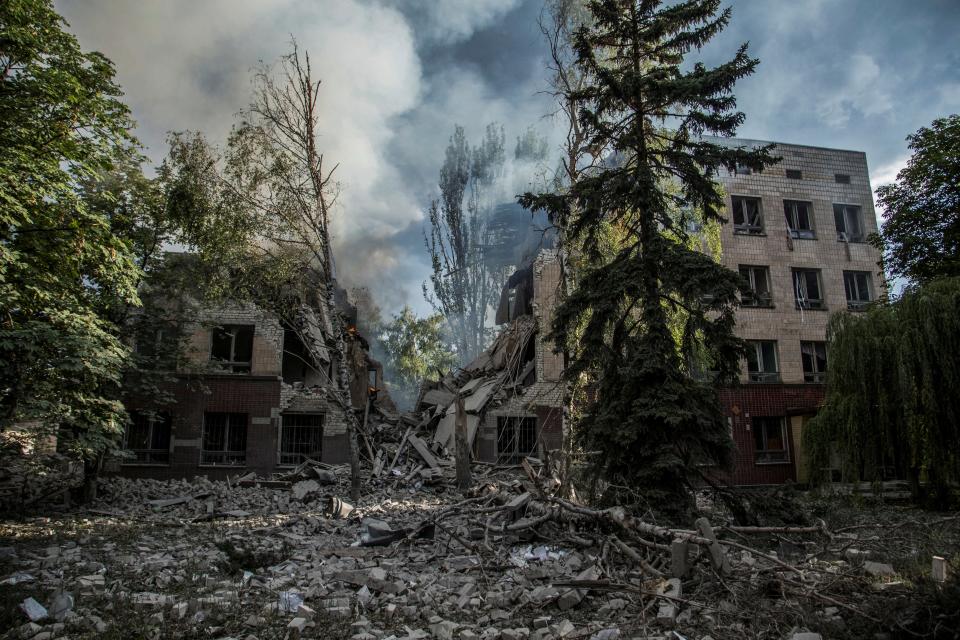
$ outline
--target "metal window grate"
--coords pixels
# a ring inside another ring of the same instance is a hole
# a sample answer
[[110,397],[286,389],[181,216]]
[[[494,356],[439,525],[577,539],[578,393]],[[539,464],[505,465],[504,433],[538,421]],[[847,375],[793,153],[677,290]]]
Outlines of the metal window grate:
[[536,425],[537,421],[536,417],[498,417],[497,444],[498,462],[508,464],[519,464],[524,457],[532,456],[535,452],[537,441]]
[[134,454],[136,463],[147,464],[169,464],[170,454],[171,419],[168,414],[150,414],[133,411],[131,415],[131,423],[127,424],[123,446]]
[[283,414],[282,421],[280,454],[279,465],[294,465],[299,464],[307,459],[319,460],[322,455],[323,427],[323,414]]
[[236,413],[218,413],[206,412],[204,418],[203,433],[201,455],[201,464],[208,465],[244,465],[246,461],[247,415]]

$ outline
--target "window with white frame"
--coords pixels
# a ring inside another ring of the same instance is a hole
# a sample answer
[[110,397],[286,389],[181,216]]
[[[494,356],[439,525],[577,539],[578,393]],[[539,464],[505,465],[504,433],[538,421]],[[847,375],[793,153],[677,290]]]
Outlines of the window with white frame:
[[821,341],[801,341],[801,352],[802,364],[805,382],[818,383],[823,383],[826,379],[827,364],[826,353],[826,343]]
[[759,464],[784,463],[789,461],[788,451],[786,421],[784,417],[754,417],[751,421],[754,438],[755,450],[755,462]]
[[740,265],[739,270],[740,276],[748,282],[750,288],[749,292],[744,293],[741,298],[741,305],[747,307],[773,307],[770,283],[769,267],[765,266]]
[[861,207],[857,205],[839,204],[833,204],[834,211],[835,223],[838,240],[849,242],[865,242],[865,234],[863,224]]
[[843,276],[848,309],[855,311],[863,311],[874,299],[872,290],[871,273],[863,271],[844,271]]
[[234,373],[250,373],[252,357],[254,330],[254,325],[225,325],[216,327],[212,331],[210,360],[213,365]]
[[297,465],[308,459],[321,460],[322,453],[324,418],[324,414],[283,414],[280,441],[280,457],[279,464],[284,465]]
[[760,198],[755,197],[737,196],[732,196],[732,201],[734,228],[734,233],[738,234],[755,235],[762,235],[764,231],[761,202]]
[[130,411],[130,421],[126,426],[124,436],[124,448],[134,454],[134,459],[126,462],[128,464],[169,464],[170,456],[171,428],[171,419],[170,414],[141,411]]
[[816,236],[813,224],[813,217],[812,202],[793,200],[784,200],[784,209],[787,226],[790,234],[793,238],[804,239],[815,239]]
[[792,272],[796,305],[798,309],[826,309],[821,283],[820,271],[815,269],[793,269]]
[[202,437],[201,452],[201,465],[223,465],[238,466],[246,464],[247,423],[248,414],[236,413],[205,412]]
[[747,365],[749,381],[761,383],[768,382],[779,382],[780,378],[779,371],[776,341],[759,340],[747,341]]

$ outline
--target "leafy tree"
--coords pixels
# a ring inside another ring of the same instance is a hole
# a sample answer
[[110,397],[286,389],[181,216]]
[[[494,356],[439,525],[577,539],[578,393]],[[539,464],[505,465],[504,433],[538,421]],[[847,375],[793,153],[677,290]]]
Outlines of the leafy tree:
[[[723,199],[714,181],[718,168],[744,164],[758,170],[772,161],[767,149],[749,150],[720,145],[700,137],[705,133],[731,136],[745,116],[735,110],[732,88],[737,80],[752,73],[757,63],[741,45],[733,59],[712,69],[698,63],[682,69],[686,53],[702,46],[729,22],[730,9],[718,14],[720,0],[693,0],[664,7],[656,0],[595,0],[587,4],[592,18],[573,35],[577,67],[585,78],[582,88],[564,93],[576,104],[580,126],[598,167],[578,174],[566,193],[521,196],[524,206],[547,210],[569,238],[576,238],[585,261],[573,289],[555,310],[553,333],[558,348],[569,350],[568,378],[590,377],[592,390],[576,429],[582,446],[598,453],[594,470],[615,486],[636,490],[665,511],[691,510],[690,478],[701,464],[725,464],[730,460],[731,442],[714,387],[736,380],[743,343],[733,335],[734,309],[742,282],[737,275],[687,244],[687,224],[694,217],[705,223],[722,220]],[[695,349],[704,353],[718,373],[713,380],[704,380],[686,352]],[[685,313],[682,341],[671,330],[671,311]],[[621,235],[613,255],[604,257],[611,228]]]
[[[960,400],[956,392],[960,379],[960,277],[939,279],[923,286],[908,288],[896,302],[873,306],[864,314],[837,313],[830,319],[829,332],[827,395],[825,405],[804,431],[804,446],[812,470],[830,467],[832,451],[840,452],[843,477],[847,480],[882,480],[891,470],[896,477],[911,479],[914,495],[919,497],[919,481],[924,476],[930,481],[935,502],[943,506],[947,500],[949,483],[960,480],[960,456],[954,443],[960,442]],[[814,471],[810,480],[815,483],[825,479]]]
[[439,313],[419,319],[409,307],[405,306],[401,312],[393,317],[392,321],[385,325],[379,335],[380,344],[386,354],[384,371],[391,395],[403,407],[412,407],[422,381],[438,379],[455,365],[456,357],[447,347],[443,333],[445,320]]
[[445,160],[440,172],[440,199],[431,202],[428,213],[430,231],[425,238],[432,265],[431,288],[423,284],[424,297],[446,320],[450,327],[452,342],[461,365],[469,363],[487,346],[492,336],[488,318],[497,301],[505,276],[503,269],[491,264],[484,256],[484,247],[491,243],[491,232],[487,224],[491,198],[497,194],[493,187],[503,174],[505,136],[502,128],[490,123],[481,144],[470,148],[462,127],[457,126],[446,150]]
[[934,120],[930,128],[922,128],[907,138],[913,154],[905,168],[899,172],[895,182],[877,188],[878,203],[884,210],[885,223],[879,236],[873,239],[876,246],[884,252],[884,265],[893,276],[906,278],[920,285],[938,277],[960,275],[960,114]]
[[84,197],[82,186],[109,169],[135,142],[129,133],[132,123],[115,81],[113,64],[99,53],[83,53],[76,39],[63,30],[64,22],[48,0],[11,0],[0,4],[0,122],[0,249],[0,429],[22,422],[38,423],[45,434],[60,431],[61,441],[72,453],[90,459],[115,445],[126,417],[116,389],[128,354],[107,311],[136,303],[137,269],[131,240],[116,231],[114,218]]

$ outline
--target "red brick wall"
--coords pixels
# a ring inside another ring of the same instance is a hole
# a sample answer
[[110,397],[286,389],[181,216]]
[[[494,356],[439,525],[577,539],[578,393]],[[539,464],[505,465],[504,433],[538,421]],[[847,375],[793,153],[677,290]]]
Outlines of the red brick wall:
[[[732,434],[736,449],[733,469],[728,480],[738,485],[777,484],[796,480],[796,459],[802,453],[794,449],[795,434],[791,433],[790,416],[815,414],[824,401],[825,386],[817,384],[755,384],[725,389],[720,392],[720,400],[724,414],[732,420]],[[751,417],[781,417],[786,419],[789,453],[789,462],[778,464],[756,464],[755,459],[755,448]]]
[[[276,465],[277,435],[277,422],[271,418],[272,410],[280,406],[280,380],[275,377],[209,375],[200,380],[181,377],[175,382],[165,385],[165,391],[173,395],[175,403],[162,409],[171,414],[173,447],[168,466],[122,465],[120,474],[131,477],[168,478],[188,478],[199,474],[218,479],[234,474],[255,471],[263,475],[271,473]],[[247,455],[245,467],[200,467],[200,442],[202,435],[203,413],[208,412],[247,413]],[[149,398],[135,398],[128,402],[128,409],[149,408]]]
[[536,406],[535,411],[537,416],[540,442],[542,449],[548,451],[562,449],[563,442],[562,423],[562,407],[540,406]]

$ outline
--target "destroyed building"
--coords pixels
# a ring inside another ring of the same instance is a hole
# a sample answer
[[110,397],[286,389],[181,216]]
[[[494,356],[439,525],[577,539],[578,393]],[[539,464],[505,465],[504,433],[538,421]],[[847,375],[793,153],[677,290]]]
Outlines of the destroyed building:
[[803,428],[824,402],[827,362],[826,330],[830,314],[840,311],[863,312],[885,289],[879,267],[880,253],[867,240],[877,227],[866,159],[864,152],[738,139],[713,139],[725,145],[755,147],[775,143],[772,153],[782,161],[757,173],[744,168],[719,176],[725,191],[727,223],[721,229],[722,263],[748,281],[753,292],[743,298],[737,313],[736,334],[747,341],[748,349],[740,386],[723,390],[720,397],[737,448],[732,481],[737,484],[776,484],[788,481],[806,482],[812,472],[829,474],[831,470],[806,470],[801,449]]
[[418,403],[428,429],[434,429],[433,445],[453,451],[458,395],[463,399],[468,440],[474,459],[515,465],[528,456],[540,458],[562,447],[564,385],[562,381],[563,355],[554,352],[552,343],[545,338],[560,289],[561,271],[553,232],[542,216],[531,219],[530,214],[514,203],[497,206],[492,220],[504,241],[489,248],[485,258],[518,267],[503,286],[494,322],[504,327],[489,348],[472,362],[424,388]]
[[[348,461],[347,415],[335,398],[339,368],[333,348],[335,323],[323,309],[304,307],[298,315],[303,321],[301,327],[284,326],[275,315],[248,303],[224,303],[212,308],[201,308],[192,322],[181,329],[186,348],[157,389],[129,393],[126,404],[130,418],[122,441],[128,457],[113,461],[107,470],[131,477],[176,478],[203,475],[216,479],[249,471],[264,475],[311,460],[333,463]],[[367,403],[390,412],[394,407],[383,390],[383,367],[369,355],[369,344],[356,330],[357,312],[343,290],[336,290],[336,310],[346,327],[345,350],[352,409],[360,415],[370,412]],[[310,336],[314,342],[308,350],[301,336]]]

